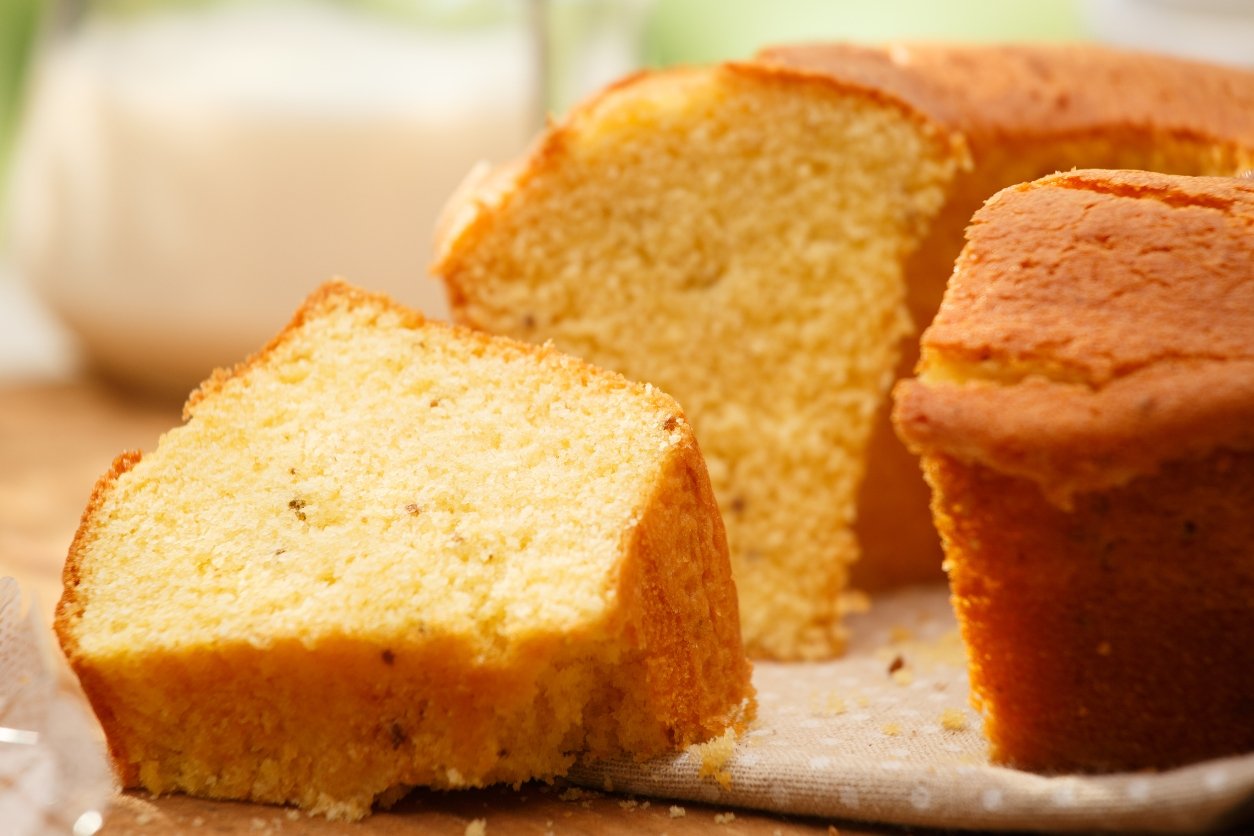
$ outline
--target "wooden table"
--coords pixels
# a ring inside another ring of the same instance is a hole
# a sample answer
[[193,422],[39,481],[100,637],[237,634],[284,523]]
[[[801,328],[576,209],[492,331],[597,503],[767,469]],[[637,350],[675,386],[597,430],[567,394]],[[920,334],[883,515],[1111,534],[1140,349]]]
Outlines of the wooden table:
[[[94,482],[107,469],[113,457],[126,449],[152,450],[160,434],[181,421],[181,402],[146,399],[124,393],[97,381],[85,380],[76,383],[0,387],[0,575],[15,576],[49,625],[59,592],[63,558]],[[438,833],[461,834],[474,819],[485,819],[488,834],[668,833],[674,835],[711,831],[721,834],[827,834],[832,824],[655,799],[638,799],[535,784],[516,791],[506,788],[441,793],[418,791],[390,812],[378,813],[359,825],[334,824],[277,807],[209,801],[178,796],[153,800],[138,792],[117,797],[105,817],[104,834],[223,833]],[[839,832],[861,834],[887,832],[871,826],[839,824]],[[66,688],[77,688],[62,662]]]

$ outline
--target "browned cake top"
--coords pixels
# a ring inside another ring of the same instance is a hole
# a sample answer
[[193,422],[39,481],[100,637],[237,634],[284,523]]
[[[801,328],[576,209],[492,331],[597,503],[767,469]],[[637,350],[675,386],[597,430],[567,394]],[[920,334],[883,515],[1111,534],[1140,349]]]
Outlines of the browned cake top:
[[903,382],[898,391],[897,420],[902,435],[919,450],[936,449],[1037,480],[1062,501],[1074,490],[1107,486],[1156,468],[1163,460],[1204,454],[1217,447],[1254,448],[1254,181],[1231,178],[1188,178],[1137,172],[1077,171],[1014,187],[995,195],[975,217],[937,319],[924,335],[920,380]]
[[998,140],[1104,132],[1125,128],[1248,146],[1254,142],[1254,72],[1087,44],[983,45],[902,44],[880,47],[843,44],[778,46],[760,51],[758,59],[809,70],[890,92],[943,124],[966,135],[974,149]]

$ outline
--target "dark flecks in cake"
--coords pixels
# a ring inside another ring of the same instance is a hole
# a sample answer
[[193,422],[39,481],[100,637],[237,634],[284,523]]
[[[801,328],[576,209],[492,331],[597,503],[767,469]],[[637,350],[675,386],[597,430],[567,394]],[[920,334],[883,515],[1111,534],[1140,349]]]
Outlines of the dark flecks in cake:
[[307,505],[307,501],[297,498],[289,501],[288,506],[289,509],[293,510],[297,518],[302,521],[306,521],[307,517],[303,510]]
[[397,723],[392,723],[390,729],[391,742],[394,749],[398,749],[408,741],[408,736],[404,729]]
[[381,653],[381,658],[384,664],[390,666],[394,664],[395,660],[395,653],[390,649],[384,649]]
[[273,552],[274,556],[280,556],[286,552],[286,548],[278,548]]
[[423,510],[422,506],[421,506],[416,503],[410,503],[405,506],[405,511],[412,516],[417,516],[421,514]]
[[297,476],[297,472],[295,467],[292,467],[288,469],[289,476],[290,475],[294,477]]
[[1182,529],[1184,538],[1189,539],[1193,538],[1197,532],[1197,524],[1193,521],[1187,519],[1183,521]]
[[441,403],[441,398],[434,398],[429,401],[429,407],[434,408],[438,407]]
[[887,671],[890,675],[895,673],[905,667],[905,661],[902,655],[898,654],[892,659],[889,665]]
[[504,748],[499,748],[497,754],[498,758],[504,759],[508,757],[510,753],[508,749]]
[[677,416],[671,415],[665,421],[663,425],[663,429],[668,432],[673,431],[678,425],[678,420]]
[[729,502],[729,511],[738,516],[743,515],[747,505],[747,503],[744,497],[736,494]]
[[523,315],[522,320],[522,325],[525,330],[533,330],[537,324],[535,316],[532,314],[528,313]]

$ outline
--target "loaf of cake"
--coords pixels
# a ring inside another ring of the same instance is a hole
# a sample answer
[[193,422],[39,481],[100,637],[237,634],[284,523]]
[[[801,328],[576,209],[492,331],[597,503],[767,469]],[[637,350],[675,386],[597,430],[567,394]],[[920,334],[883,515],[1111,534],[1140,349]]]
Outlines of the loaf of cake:
[[918,331],[932,318],[962,242],[962,229],[983,200],[1001,187],[1076,166],[1147,168],[1191,174],[1232,173],[1254,162],[1254,73],[1086,46],[956,47],[930,46],[820,46],[770,49],[753,62],[645,74],[612,86],[551,127],[524,158],[486,177],[472,179],[446,210],[434,270],[447,284],[454,317],[475,327],[556,346],[664,389],[681,401],[698,431],[726,524],[748,648],[759,657],[808,658],[837,654],[843,643],[841,595],[853,564],[855,585],[869,589],[942,577],[940,551],[918,465],[892,433],[887,407],[890,383],[914,365]]
[[116,771],[127,788],[291,804],[335,818],[356,819],[415,785],[448,788],[560,776],[576,759],[628,752],[643,758],[715,736],[750,719],[753,702],[722,525],[694,433],[676,402],[650,385],[634,383],[554,351],[443,324],[338,282],[316,291],[275,341],[233,371],[216,373],[188,400],[184,424],[164,435],[152,453],[122,455],[96,486],[69,553],[54,627],[105,732]]
[[1038,772],[1159,769],[1254,748],[1254,180],[1080,170],[1004,190],[977,213],[939,314],[924,335],[918,379],[898,383],[894,416],[903,438],[922,458],[945,548],[954,603],[969,656],[971,687],[997,762]]

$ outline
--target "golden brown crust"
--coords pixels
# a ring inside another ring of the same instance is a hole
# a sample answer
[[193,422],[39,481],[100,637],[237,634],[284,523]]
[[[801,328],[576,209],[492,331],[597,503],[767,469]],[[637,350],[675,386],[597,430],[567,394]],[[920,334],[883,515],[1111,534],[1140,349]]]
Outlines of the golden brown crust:
[[[680,414],[683,439],[674,448],[666,476],[655,485],[638,526],[633,529],[623,551],[638,558],[623,567],[622,594],[638,599],[638,606],[625,602],[625,609],[635,615],[631,631],[650,652],[645,665],[648,688],[672,736],[671,746],[684,747],[723,733],[729,725],[742,731],[755,713],[752,667],[741,648],[739,606],[735,583],[730,574],[717,569],[728,561],[726,536],[710,480],[694,435]],[[728,667],[728,656],[708,654],[709,647],[737,647]],[[713,640],[694,640],[692,625],[714,632]]]
[[1162,361],[1217,361],[1254,359],[1254,287],[1250,266],[1254,251],[1254,182],[1235,178],[1171,177],[1144,172],[1075,171],[1007,189],[992,198],[972,219],[965,248],[942,307],[923,339],[925,355],[936,352],[949,363],[1028,364],[1048,363],[1050,376],[1098,387]]
[[950,577],[954,604],[968,651],[972,690],[997,762],[1045,772],[1116,771],[1169,767],[1254,749],[1254,717],[1248,706],[1254,687],[1254,607],[1254,563],[1250,545],[1254,540],[1254,454],[1218,452],[1204,458],[1169,463],[1158,473],[1110,490],[1079,495],[1069,511],[1048,502],[1032,482],[938,454],[925,457],[928,478],[937,492],[935,508],[938,527],[950,545]]
[[62,573],[63,591],[55,609],[54,631],[71,667],[79,677],[81,686],[105,733],[112,763],[124,787],[137,786],[138,772],[129,762],[115,720],[106,686],[90,667],[82,660],[75,631],[75,624],[81,617],[84,603],[79,593],[82,566],[90,530],[96,514],[119,477],[133,468],[142,458],[141,451],[126,451],[115,458],[107,472],[98,479],[94,486],[69,549]]
[[998,45],[903,43],[882,47],[832,43],[765,48],[755,57],[761,61],[810,70],[886,90],[967,139],[977,159],[991,146],[1086,134],[1132,133],[1195,138],[1213,144],[1254,148],[1254,74],[1246,70],[1090,44],[1020,44]]
[[1254,748],[1250,708],[1254,565],[1250,560],[1254,490],[1254,188],[1249,181],[1114,171],[1076,171],[1005,189],[976,214],[940,312],[924,336],[919,378],[897,384],[895,418],[901,435],[923,458],[937,528],[944,539],[954,604],[969,655],[973,700],[981,709],[995,762],[1045,772],[1163,769]]
[[922,380],[902,382],[897,389],[896,418],[903,437],[917,451],[936,451],[1035,480],[1054,498],[1064,502],[1073,491],[1108,487],[1157,469],[1163,461],[1207,455],[1215,447],[1254,448],[1254,232],[1254,183],[1234,178],[1186,178],[1146,173],[1078,171],[1004,190],[977,213],[942,308],[923,338]]

